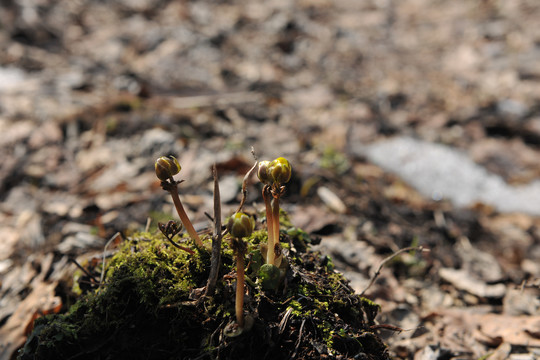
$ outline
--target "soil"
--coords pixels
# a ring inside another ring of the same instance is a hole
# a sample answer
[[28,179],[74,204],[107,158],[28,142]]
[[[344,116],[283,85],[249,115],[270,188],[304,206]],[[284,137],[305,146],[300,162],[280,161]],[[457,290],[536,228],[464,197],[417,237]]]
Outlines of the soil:
[[[535,0],[499,1],[328,1],[322,0],[278,1],[74,1],[6,1],[0,4],[0,164],[0,358],[10,360],[27,339],[36,318],[51,313],[65,313],[73,302],[68,295],[75,274],[113,254],[106,244],[119,232],[125,235],[150,227],[174,217],[172,204],[154,176],[153,162],[161,155],[174,154],[182,164],[180,194],[199,232],[209,228],[207,213],[213,212],[212,164],[217,163],[225,217],[232,214],[240,202],[242,177],[254,162],[251,147],[260,160],[285,156],[293,165],[293,176],[281,203],[294,225],[322,241],[313,249],[329,256],[353,289],[382,307],[374,325],[393,358],[418,359],[536,358],[540,347],[540,220],[537,213],[540,130],[539,6]],[[383,147],[394,141],[411,145],[391,166],[373,154],[374,145]],[[265,207],[254,178],[248,184],[246,207],[257,214]],[[483,195],[464,202],[444,194],[460,194],[456,189]],[[472,174],[488,174],[487,180],[462,181]],[[442,158],[424,160],[431,150]],[[452,187],[431,191],[433,183]],[[450,167],[446,153],[456,154]],[[507,198],[508,207],[492,197]],[[398,253],[401,248],[424,248]],[[407,165],[419,164],[413,173]]]

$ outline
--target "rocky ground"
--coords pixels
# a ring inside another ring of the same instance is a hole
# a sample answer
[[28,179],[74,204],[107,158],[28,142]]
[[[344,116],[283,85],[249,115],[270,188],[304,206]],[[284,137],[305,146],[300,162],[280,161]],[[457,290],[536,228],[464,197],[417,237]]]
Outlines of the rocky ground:
[[[330,254],[356,290],[382,305],[381,333],[395,358],[420,359],[477,358],[491,354],[490,359],[533,359],[540,356],[540,197],[538,189],[540,136],[540,5],[534,0],[498,1],[431,1],[425,0],[377,1],[275,0],[263,1],[94,1],[14,0],[0,3],[0,199],[0,357],[7,360],[24,340],[33,318],[41,313],[66,309],[63,285],[81,262],[103,254],[104,245],[116,232],[144,228],[149,217],[156,219],[172,213],[172,205],[154,177],[153,162],[160,155],[175,154],[183,165],[181,194],[201,230],[210,224],[203,212],[212,210],[211,165],[218,163],[225,212],[232,213],[238,202],[242,176],[252,163],[251,146],[261,160],[284,156],[293,164],[294,176],[282,203],[296,225],[322,238],[320,249]],[[430,251],[408,251],[386,262],[372,287],[366,288],[382,262],[396,252],[407,247],[422,246]],[[254,180],[249,189],[248,203],[254,210],[262,207],[259,190]]]

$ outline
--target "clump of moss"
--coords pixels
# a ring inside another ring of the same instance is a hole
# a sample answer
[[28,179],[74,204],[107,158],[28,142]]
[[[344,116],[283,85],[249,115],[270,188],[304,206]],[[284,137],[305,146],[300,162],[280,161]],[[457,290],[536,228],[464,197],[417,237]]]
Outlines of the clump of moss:
[[136,359],[206,359],[293,358],[388,359],[386,347],[370,328],[379,309],[377,305],[355,294],[341,275],[336,273],[330,258],[309,250],[309,236],[300,230],[285,227],[281,235],[288,263],[280,287],[275,290],[265,290],[261,284],[257,262],[261,263],[260,243],[265,241],[264,232],[258,231],[245,238],[247,249],[245,280],[247,289],[244,308],[253,319],[252,328],[235,337],[226,337],[226,329],[235,319],[235,284],[233,251],[225,240],[216,291],[212,297],[201,296],[209,274],[210,252],[204,247],[198,247],[192,255],[174,247],[160,234],[153,235],[146,233],[136,234],[128,238],[107,266],[104,286],[82,296],[67,314],[46,316],[37,320],[35,328],[20,355],[19,359],[48,359],[52,358],[105,359],[129,358]]
[[175,156],[161,156],[155,163],[156,175],[161,181],[162,188],[170,193],[181,221],[194,244],[191,248],[181,245],[183,239],[175,240],[182,226],[173,221],[158,226],[161,234],[141,233],[128,237],[101,275],[105,282],[84,294],[66,314],[40,318],[19,357],[25,359],[69,358],[74,359],[114,359],[121,358],[140,359],[203,359],[294,358],[387,359],[386,347],[371,329],[379,307],[354,293],[342,276],[336,272],[329,258],[308,250],[311,240],[307,233],[293,227],[285,212],[280,211],[279,200],[291,175],[291,167],[285,158],[259,163],[259,177],[264,184],[263,197],[266,205],[267,231],[254,231],[254,223],[251,217],[241,212],[245,199],[247,179],[257,164],[244,176],[243,198],[238,210],[228,223],[228,235],[222,232],[217,172],[214,166],[214,234],[212,238],[199,236],[185,212],[178,194],[178,182],[173,177],[182,169]]

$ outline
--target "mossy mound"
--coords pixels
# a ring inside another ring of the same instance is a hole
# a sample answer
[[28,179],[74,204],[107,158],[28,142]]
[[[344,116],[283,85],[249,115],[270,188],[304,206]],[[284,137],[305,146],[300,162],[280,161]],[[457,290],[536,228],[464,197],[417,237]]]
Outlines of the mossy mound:
[[67,314],[46,316],[38,319],[19,359],[248,359],[293,358],[388,359],[386,347],[370,328],[379,309],[377,305],[355,294],[341,275],[335,272],[330,258],[308,250],[306,245],[307,235],[302,231],[290,229],[281,235],[288,263],[278,290],[263,290],[258,274],[261,263],[260,242],[266,242],[266,233],[262,231],[255,232],[248,241],[246,280],[245,314],[254,320],[252,327],[235,338],[227,336],[227,330],[235,319],[234,309],[235,287],[234,257],[225,237],[219,278],[215,294],[211,297],[201,296],[209,274],[210,264],[210,252],[204,249],[195,251],[193,255],[171,246],[161,235],[137,234],[127,239],[109,263],[103,286],[82,296]]

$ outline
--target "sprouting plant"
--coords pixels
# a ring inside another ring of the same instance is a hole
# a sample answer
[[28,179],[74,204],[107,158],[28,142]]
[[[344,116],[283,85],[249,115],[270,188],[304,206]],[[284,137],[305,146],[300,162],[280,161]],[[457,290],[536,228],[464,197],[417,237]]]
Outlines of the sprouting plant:
[[279,246],[279,230],[280,226],[279,219],[279,200],[285,191],[285,187],[283,184],[287,183],[290,179],[292,174],[292,169],[287,159],[280,157],[272,161],[263,161],[259,162],[258,175],[259,179],[264,185],[262,192],[263,199],[265,203],[267,219],[268,237],[267,264],[275,265],[276,258],[281,252]]
[[172,220],[170,220],[166,224],[158,223],[158,228],[171,244],[176,247],[193,255],[194,251],[188,248],[182,246],[176,243],[173,239],[182,229],[182,224],[179,224]]
[[157,159],[155,163],[155,171],[157,176],[161,181],[161,187],[165,190],[169,192],[181,221],[190,236],[198,247],[203,247],[202,241],[198,235],[187,215],[181,202],[178,192],[178,184],[183,181],[175,181],[173,176],[179,173],[181,169],[181,167],[177,159],[171,155],[167,156],[163,156]]
[[242,239],[251,235],[254,228],[254,222],[252,218],[243,213],[237,212],[229,219],[228,228],[229,232],[232,237],[231,242],[231,246],[236,256],[237,278],[236,291],[235,308],[237,323],[240,329],[244,329],[244,314],[243,314],[245,274],[244,273],[244,259],[247,248],[246,244]]

